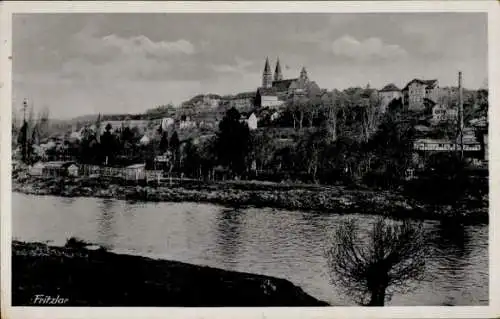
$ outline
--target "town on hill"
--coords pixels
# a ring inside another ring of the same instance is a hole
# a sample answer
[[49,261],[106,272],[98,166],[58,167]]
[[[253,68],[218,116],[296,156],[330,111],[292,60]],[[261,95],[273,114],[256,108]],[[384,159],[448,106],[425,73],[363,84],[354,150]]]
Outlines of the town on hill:
[[[287,179],[326,183],[337,182],[339,178],[360,179],[368,172],[386,173],[390,166],[379,161],[386,155],[378,154],[380,145],[368,147],[381,137],[389,121],[398,134],[411,134],[406,142],[409,146],[407,156],[412,158],[413,164],[390,173],[413,176],[413,172],[424,169],[431,155],[459,153],[476,167],[483,167],[487,160],[487,126],[488,92],[485,88],[474,90],[464,89],[459,82],[457,87],[440,87],[437,79],[412,79],[402,89],[391,83],[377,90],[369,86],[348,88],[342,91],[322,89],[309,76],[304,66],[296,78],[284,79],[278,58],[273,73],[266,57],[261,82],[254,91],[222,96],[215,94],[199,94],[176,107],[171,104],[151,108],[142,114],[102,115],[81,117],[67,123],[60,121],[51,122],[48,112],[41,114],[35,120],[32,109],[26,119],[29,101],[24,101],[25,117],[23,121],[13,120],[13,158],[16,162],[42,166],[44,162],[63,161],[117,167],[143,163],[144,169],[161,169],[173,174],[199,178],[214,178],[214,169],[227,170],[231,176],[241,178],[262,178],[273,175],[272,180]],[[374,157],[369,164],[363,162],[370,157],[354,160],[356,148],[366,148]],[[342,154],[343,161],[335,154],[344,143],[350,146]],[[235,158],[226,158],[234,148]],[[331,174],[338,175],[334,180],[327,180]],[[393,148],[404,147],[391,142]]]
[[[52,123],[48,113],[25,117],[20,128],[13,122],[13,190],[24,194],[75,197],[95,197],[158,202],[203,202],[237,207],[250,205],[294,210],[384,215],[403,220],[403,230],[413,237],[406,245],[412,247],[412,266],[421,274],[424,270],[421,261],[427,258],[423,234],[408,224],[411,219],[431,219],[454,224],[488,223],[488,93],[487,89],[465,90],[462,86],[462,73],[458,72],[458,86],[441,88],[437,80],[413,79],[402,89],[391,83],[378,90],[369,86],[327,91],[309,79],[304,67],[297,78],[283,80],[278,62],[273,76],[266,59],[261,85],[254,91],[227,96],[212,94],[197,95],[177,108],[169,105],[152,108],[142,115],[99,115],[92,121],[73,123],[66,127],[59,122]],[[40,277],[35,276],[28,279],[16,279],[15,299],[18,304],[30,303],[19,287],[34,285]],[[341,249],[351,249],[354,233],[338,239],[344,244],[335,245],[330,254],[343,254]],[[338,260],[328,256],[333,276],[346,276]],[[19,257],[23,249],[15,245],[16,262],[25,267],[30,264]],[[271,302],[266,296],[258,305],[285,304],[293,298]],[[106,270],[86,271],[84,276],[100,276]],[[389,227],[386,219],[380,219],[374,227]],[[143,268],[150,263],[150,259],[136,258]],[[101,246],[97,255],[114,256]],[[369,304],[385,305],[373,296]],[[341,237],[343,227],[350,227],[348,221],[335,233]],[[257,291],[267,296],[267,290],[262,284]],[[326,304],[306,295],[310,303]],[[83,304],[92,304],[92,297],[86,295]],[[189,299],[180,298],[179,305],[189,304]],[[142,292],[149,295],[148,286],[140,286]],[[222,291],[233,284],[216,288]],[[136,298],[131,303],[144,302]],[[30,109],[26,100],[23,108]],[[412,278],[420,278],[416,272]]]
[[382,12],[335,12],[327,6],[306,13],[282,3],[283,13],[239,7],[216,11],[217,3],[201,12],[162,12],[110,14],[98,13],[16,14],[12,16],[12,123],[9,188],[12,211],[12,277],[12,306],[180,307],[401,306],[489,306],[490,215],[488,47],[491,16],[479,8],[470,13],[441,4],[438,12]]

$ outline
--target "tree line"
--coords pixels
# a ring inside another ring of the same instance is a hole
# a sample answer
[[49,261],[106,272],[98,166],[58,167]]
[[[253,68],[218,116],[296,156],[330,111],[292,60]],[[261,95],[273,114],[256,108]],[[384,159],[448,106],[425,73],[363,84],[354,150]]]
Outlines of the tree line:
[[[234,108],[227,110],[215,134],[181,139],[176,131],[162,131],[161,127],[148,135],[146,144],[141,142],[144,133],[136,127],[126,127],[115,130],[103,120],[97,123],[99,127],[94,130],[87,127],[83,129],[79,140],[68,138],[64,141],[66,153],[82,162],[109,165],[122,165],[143,162],[150,168],[158,168],[200,179],[214,178],[214,170],[223,170],[228,178],[247,178],[280,181],[287,180],[327,184],[348,183],[390,188],[399,186],[404,179],[407,168],[419,162],[412,150],[412,142],[418,136],[414,126],[426,121],[425,117],[429,115],[429,109],[422,112],[406,112],[401,100],[393,100],[382,114],[380,106],[381,102],[376,91],[368,88],[352,88],[342,91],[316,92],[288,99],[280,117],[272,121],[268,119],[271,113],[264,110],[261,114],[260,129],[251,132],[240,118],[240,113]],[[465,99],[464,109],[475,116],[487,113],[487,94],[482,91]],[[27,133],[27,127],[38,127],[31,132],[41,132],[48,119],[48,115],[42,116],[30,126],[26,123],[22,126],[18,141],[21,146],[28,140],[28,145],[36,144],[37,133]],[[434,128],[433,138],[456,137],[456,123],[446,123]],[[155,163],[154,158],[159,155],[166,155],[167,162],[162,164]],[[29,145],[23,158],[27,159],[31,149]],[[428,158],[430,166],[436,166],[434,159]],[[95,132],[101,132],[100,125],[105,125],[102,135]],[[159,111],[170,107],[160,107]],[[446,162],[453,159],[442,159]]]

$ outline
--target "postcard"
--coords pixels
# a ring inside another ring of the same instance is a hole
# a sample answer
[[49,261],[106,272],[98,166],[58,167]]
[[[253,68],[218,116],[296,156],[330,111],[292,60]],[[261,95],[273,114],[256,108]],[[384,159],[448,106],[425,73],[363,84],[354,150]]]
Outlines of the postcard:
[[499,79],[500,4],[496,1],[350,2],[63,2],[2,3],[1,43],[1,131],[2,318],[152,318],[282,318],[489,318],[500,315],[497,299],[495,213],[496,126]]

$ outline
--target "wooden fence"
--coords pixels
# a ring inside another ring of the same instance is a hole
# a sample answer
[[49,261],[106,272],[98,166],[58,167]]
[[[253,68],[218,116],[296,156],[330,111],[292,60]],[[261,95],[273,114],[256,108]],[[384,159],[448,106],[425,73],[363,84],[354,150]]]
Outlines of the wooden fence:
[[[126,167],[122,168],[110,167],[106,167],[94,165],[89,165],[85,164],[80,166],[81,175],[86,176],[94,176],[125,179],[130,179],[132,168],[128,168]],[[156,181],[160,182],[164,173],[160,170],[143,170],[144,173],[136,175],[141,177],[136,180]]]

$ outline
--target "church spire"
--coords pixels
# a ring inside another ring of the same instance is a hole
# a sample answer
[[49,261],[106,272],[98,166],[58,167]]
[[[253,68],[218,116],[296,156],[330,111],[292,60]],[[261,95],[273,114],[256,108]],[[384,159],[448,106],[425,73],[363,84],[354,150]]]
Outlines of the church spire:
[[262,81],[262,87],[267,88],[273,87],[272,86],[272,74],[270,66],[268,57],[266,57],[266,60],[263,74]]
[[269,61],[268,57],[266,57],[265,66],[264,73],[267,73],[271,72],[270,68]]
[[305,67],[302,67],[302,69],[300,73],[300,79],[306,81],[308,81],[308,77],[307,72]]
[[280,64],[279,57],[277,59],[275,71],[274,76],[274,81],[279,81],[283,80],[283,77]]

